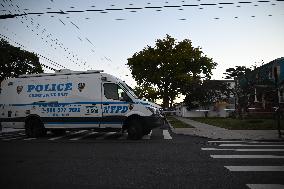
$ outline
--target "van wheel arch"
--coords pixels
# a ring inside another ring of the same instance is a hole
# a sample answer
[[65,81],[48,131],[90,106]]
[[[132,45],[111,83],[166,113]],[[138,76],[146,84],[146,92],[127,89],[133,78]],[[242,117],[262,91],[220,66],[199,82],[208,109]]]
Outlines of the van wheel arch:
[[132,115],[126,118],[126,119],[123,124],[123,130],[127,130],[131,121],[133,120],[137,120],[142,121],[142,117],[137,114],[133,114],[135,115]]

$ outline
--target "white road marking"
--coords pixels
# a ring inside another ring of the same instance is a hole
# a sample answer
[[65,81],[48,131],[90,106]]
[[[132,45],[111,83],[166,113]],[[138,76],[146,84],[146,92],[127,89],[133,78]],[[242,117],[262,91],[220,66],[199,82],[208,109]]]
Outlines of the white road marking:
[[210,155],[210,157],[215,158],[248,158],[263,159],[268,159],[266,158],[273,159],[283,159],[284,157],[284,156],[272,155]]
[[73,141],[80,140],[81,139],[89,136],[97,133],[98,132],[89,132],[91,133],[86,133],[85,135],[75,138],[69,139]]
[[208,143],[233,143],[237,142],[241,143],[244,142],[248,142],[246,141],[241,141],[243,140],[239,141],[221,141],[217,140],[219,141],[208,141]]
[[74,132],[69,134],[69,133],[65,135],[60,136],[51,138],[47,140],[49,140],[52,141],[60,139],[66,137],[78,134],[87,131],[85,130],[79,130],[81,131]]
[[244,143],[255,144],[259,143],[260,144],[271,144],[275,143],[279,144],[283,144],[284,142],[275,142],[261,141],[247,141],[243,140],[239,141],[235,140],[237,141],[232,140],[234,141],[227,141],[223,140],[225,141],[208,141],[208,143]]
[[60,139],[65,137],[69,135],[61,135],[63,136],[55,137],[48,139],[48,140],[52,141]]
[[14,137],[18,136],[20,135],[10,134],[8,135],[4,135],[0,136],[0,138]]
[[234,151],[237,149],[232,149],[218,148],[201,148],[201,150],[210,151]]
[[20,137],[9,138],[1,139],[4,141],[8,141],[12,140],[19,139],[23,138],[23,136],[18,136]]
[[246,184],[248,188],[249,187],[251,189],[284,189],[284,185],[278,184]]
[[24,138],[26,139],[22,139],[26,141],[38,139],[36,138]]
[[230,151],[237,151],[250,152],[248,151],[257,152],[263,152],[267,151],[271,152],[284,151],[284,149],[234,149],[218,148],[201,148],[201,150],[210,151],[227,151],[225,150]]
[[258,147],[278,147],[276,146],[280,147],[278,146],[284,146],[284,145],[257,145],[243,144],[220,144],[219,146],[234,147],[234,146],[237,147],[243,146],[248,147],[248,146],[251,147],[255,147],[253,146]]
[[149,140],[152,134],[152,129],[151,132],[147,135],[145,135],[141,138],[144,140]]
[[117,132],[109,132],[107,133],[102,136],[95,138],[99,140],[102,139],[103,139],[107,137],[116,133]]
[[172,138],[168,130],[163,130],[163,133],[164,139],[169,140],[173,139]]
[[284,171],[284,166],[223,166],[226,168],[231,171],[258,171],[256,172],[261,171]]

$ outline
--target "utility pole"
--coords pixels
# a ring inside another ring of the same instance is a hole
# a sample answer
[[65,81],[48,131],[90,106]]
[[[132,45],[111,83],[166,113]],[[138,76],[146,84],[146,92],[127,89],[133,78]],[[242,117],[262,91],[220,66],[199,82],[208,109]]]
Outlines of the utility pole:
[[275,81],[276,96],[277,102],[277,106],[278,106],[276,110],[277,119],[277,123],[278,135],[280,139],[282,135],[281,131],[280,120],[281,113],[280,106],[279,91],[279,85],[278,85],[280,73],[280,67],[279,67],[275,65],[273,68],[274,77]]

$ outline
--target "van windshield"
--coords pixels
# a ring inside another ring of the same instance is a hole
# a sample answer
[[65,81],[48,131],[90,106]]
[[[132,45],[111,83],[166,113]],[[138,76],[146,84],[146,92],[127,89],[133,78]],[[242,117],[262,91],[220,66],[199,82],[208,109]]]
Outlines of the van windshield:
[[130,86],[123,82],[120,82],[121,86],[127,91],[136,99],[138,99],[138,98],[135,94],[133,90]]

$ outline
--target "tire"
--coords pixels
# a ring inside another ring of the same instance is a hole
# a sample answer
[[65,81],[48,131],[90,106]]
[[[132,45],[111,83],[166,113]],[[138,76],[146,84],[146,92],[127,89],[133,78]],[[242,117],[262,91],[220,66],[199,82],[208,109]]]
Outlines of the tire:
[[132,119],[134,120],[130,120],[128,124],[128,128],[127,130],[128,134],[128,138],[132,140],[138,140],[142,138],[143,134],[143,130],[141,122],[142,121],[136,120]]
[[43,124],[39,118],[33,117],[31,118],[26,121],[25,128],[25,132],[28,137],[35,137],[33,138],[41,137],[46,135],[46,129],[45,129]]
[[144,129],[144,130],[143,134],[146,135],[150,134],[151,130],[152,129]]
[[50,131],[55,135],[63,135],[67,132],[63,129],[55,129]]

